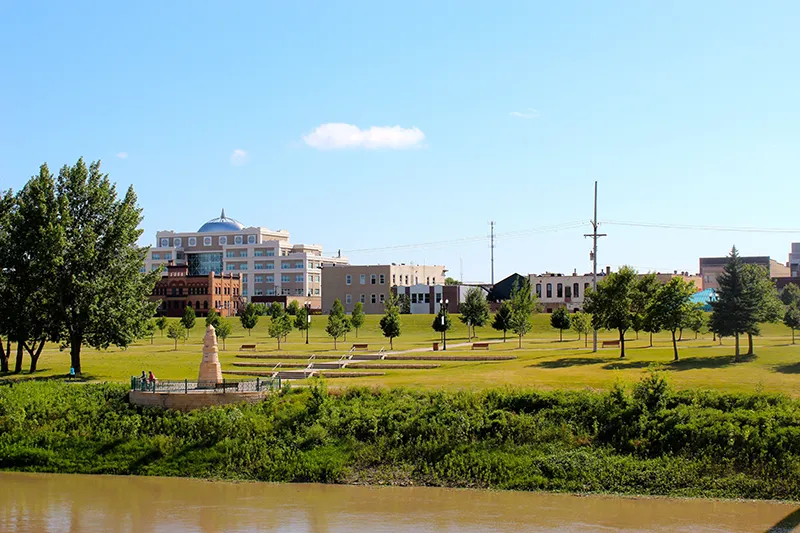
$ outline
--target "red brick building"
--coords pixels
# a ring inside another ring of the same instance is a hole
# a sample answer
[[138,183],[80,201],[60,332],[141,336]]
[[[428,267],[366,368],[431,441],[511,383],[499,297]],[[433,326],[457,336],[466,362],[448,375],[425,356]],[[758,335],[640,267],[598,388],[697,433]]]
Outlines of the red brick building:
[[188,275],[188,265],[169,265],[166,269],[166,274],[157,283],[150,298],[153,301],[162,301],[156,313],[170,317],[182,317],[185,308],[189,306],[193,307],[197,315],[203,317],[207,316],[210,309],[214,309],[223,317],[235,316],[243,306],[241,295],[241,281],[238,274],[219,274],[212,272],[207,275]]

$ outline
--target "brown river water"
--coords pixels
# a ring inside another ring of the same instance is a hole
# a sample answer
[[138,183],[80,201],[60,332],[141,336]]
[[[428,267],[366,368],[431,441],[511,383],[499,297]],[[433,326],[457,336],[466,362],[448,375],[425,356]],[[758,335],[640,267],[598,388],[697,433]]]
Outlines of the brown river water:
[[236,483],[173,478],[8,473],[0,473],[0,532],[71,533],[117,532],[144,533],[228,533],[274,531],[291,533],[376,532],[579,532],[800,532],[800,505],[769,502],[704,500],[700,499],[637,498],[428,488],[373,487],[301,484]]

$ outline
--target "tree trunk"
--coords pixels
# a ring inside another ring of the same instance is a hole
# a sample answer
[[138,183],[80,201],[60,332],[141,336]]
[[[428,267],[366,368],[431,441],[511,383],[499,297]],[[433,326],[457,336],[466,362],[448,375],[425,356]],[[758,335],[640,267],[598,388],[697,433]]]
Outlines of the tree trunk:
[[248,328],[248,336],[251,336],[251,330],[252,329]]
[[625,345],[624,332],[621,330],[619,330],[620,350],[620,358],[625,358]]
[[735,333],[735,361],[738,362],[739,360],[740,345],[739,344],[739,332]]
[[336,351],[337,347],[337,339],[338,338],[334,337],[334,348]]
[[683,328],[680,328],[679,331],[679,336],[678,341],[682,341],[682,338]]
[[713,335],[712,340],[712,341],[716,341],[717,339],[716,332],[714,332],[716,331],[712,332]]
[[280,350],[281,346],[281,338],[280,334],[277,338],[278,350]]
[[356,338],[358,339],[358,328],[356,328],[355,331]]
[[649,340],[650,342],[649,347],[653,347],[653,334],[651,331],[649,335]]
[[37,348],[35,341],[31,348],[26,346],[26,350],[28,351],[31,358],[31,361],[29,373],[33,374],[36,371],[38,360],[45,344],[45,340],[41,340]]
[[639,332],[637,329],[635,333],[636,335],[636,340],[639,340]]
[[9,354],[10,348],[10,340],[7,344],[7,348],[5,350],[2,343],[2,339],[0,339],[0,371],[5,373],[9,371],[9,366],[8,361],[10,353]]
[[23,342],[17,342],[17,351],[15,365],[14,373],[17,374],[22,371],[22,367],[24,351]]
[[753,354],[753,337],[752,333],[748,332],[747,334],[748,338],[748,352],[745,354],[749,356]]
[[393,350],[393,337],[390,337],[390,350]]
[[585,347],[586,348],[588,348],[588,333],[584,333]]
[[674,355],[674,361],[678,361],[679,360],[678,353],[677,344],[674,330],[672,330],[672,336]]
[[504,328],[503,332],[504,336],[503,335],[503,340],[504,344],[506,342],[507,332]]
[[559,329],[560,337],[559,342],[563,342],[563,330]]
[[179,339],[175,338],[174,343],[174,351],[177,351],[177,348],[178,340]]
[[519,338],[519,342],[518,347],[521,348],[522,339],[522,335],[520,333]]
[[[792,328],[792,344],[795,344],[795,330],[796,329]],[[2,349],[1,346],[0,349]],[[6,364],[7,366],[7,361]]]
[[154,336],[151,335],[151,346],[154,342]]
[[695,340],[699,339],[698,338],[698,336],[699,332],[697,331],[695,331]]

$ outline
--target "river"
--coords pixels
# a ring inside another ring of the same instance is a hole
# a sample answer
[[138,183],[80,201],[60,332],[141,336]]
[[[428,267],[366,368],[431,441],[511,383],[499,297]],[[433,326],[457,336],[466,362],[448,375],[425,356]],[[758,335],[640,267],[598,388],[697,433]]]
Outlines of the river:
[[617,532],[766,532],[773,533],[793,531],[800,521],[800,506],[771,502],[631,498],[515,492],[503,492],[415,487],[376,487],[299,484],[236,483],[172,478],[8,473],[0,473],[0,531],[7,533],[228,533],[277,531],[286,533],[383,532],[545,532],[550,533]]

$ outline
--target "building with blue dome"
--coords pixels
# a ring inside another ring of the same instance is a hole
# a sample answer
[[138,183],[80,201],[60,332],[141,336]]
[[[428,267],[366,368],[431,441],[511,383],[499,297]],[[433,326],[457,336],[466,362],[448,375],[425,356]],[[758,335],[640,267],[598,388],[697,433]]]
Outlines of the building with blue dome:
[[348,264],[347,257],[324,257],[321,245],[290,244],[288,231],[270,229],[258,226],[248,226],[233,218],[227,217],[224,208],[219,217],[207,221],[195,232],[157,231],[155,246],[151,248],[145,261],[145,268],[150,271],[162,265],[187,266],[189,276],[207,276],[211,273],[239,276],[241,280],[241,294],[243,301],[281,301],[286,304],[293,300],[299,300],[301,304],[310,303],[315,310],[321,307],[321,269],[324,264]]

